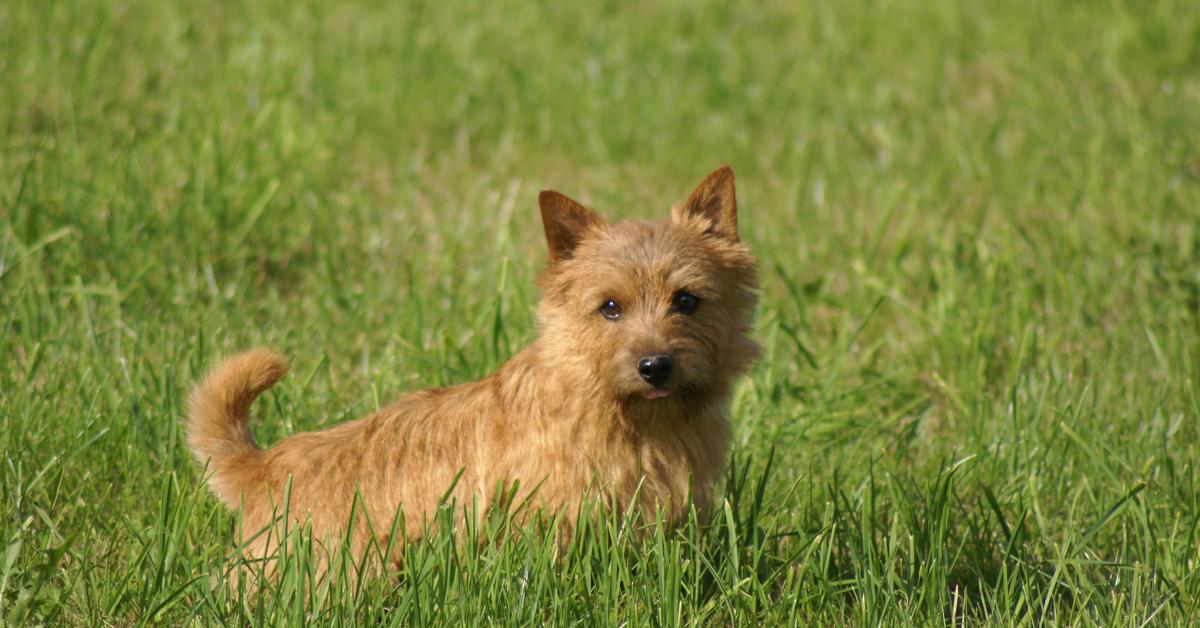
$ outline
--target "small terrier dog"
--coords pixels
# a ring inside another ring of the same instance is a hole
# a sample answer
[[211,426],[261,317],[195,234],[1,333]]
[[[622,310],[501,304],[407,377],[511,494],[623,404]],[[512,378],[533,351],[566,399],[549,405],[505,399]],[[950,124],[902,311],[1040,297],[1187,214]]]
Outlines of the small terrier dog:
[[[608,223],[591,210],[555,191],[542,191],[539,201],[550,261],[539,282],[543,290],[537,339],[488,377],[475,382],[412,393],[372,415],[321,431],[292,435],[266,451],[257,447],[247,426],[253,400],[285,375],[288,362],[266,349],[256,349],[221,362],[191,394],[188,444],[200,463],[208,465],[210,490],[232,510],[242,509],[242,533],[264,531],[285,519],[307,525],[327,548],[349,538],[352,552],[361,552],[371,540],[395,548],[384,532],[399,512],[404,541],[416,540],[427,530],[445,496],[487,512],[508,491],[513,503],[528,503],[546,513],[560,515],[569,535],[585,498],[616,510],[634,506],[673,525],[686,516],[690,499],[702,514],[710,507],[714,484],[724,470],[730,437],[729,410],[732,383],[747,372],[759,349],[748,336],[758,288],[755,260],[738,235],[733,170],[725,166],[711,173],[684,202],[672,208],[670,220]],[[242,551],[263,559],[278,547],[278,534],[259,534]],[[366,513],[356,523],[346,529],[355,507]]]

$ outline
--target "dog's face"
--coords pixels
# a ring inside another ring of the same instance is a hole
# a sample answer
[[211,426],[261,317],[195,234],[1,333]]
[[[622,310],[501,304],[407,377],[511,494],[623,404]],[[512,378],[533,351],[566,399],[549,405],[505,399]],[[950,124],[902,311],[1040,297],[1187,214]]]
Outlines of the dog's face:
[[673,208],[671,220],[607,224],[592,211],[556,192],[543,192],[539,198],[550,254],[550,265],[541,282],[546,294],[540,308],[542,333],[540,341],[548,368],[561,369],[621,403],[664,409],[727,394],[732,379],[744,373],[757,354],[757,346],[748,336],[751,313],[756,301],[757,280],[754,260],[738,236],[732,171],[725,167],[711,174],[684,203]]

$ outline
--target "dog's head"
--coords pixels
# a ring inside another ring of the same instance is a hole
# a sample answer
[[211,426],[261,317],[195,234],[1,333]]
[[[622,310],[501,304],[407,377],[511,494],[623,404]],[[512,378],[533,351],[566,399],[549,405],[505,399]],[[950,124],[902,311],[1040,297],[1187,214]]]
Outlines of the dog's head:
[[593,211],[553,190],[540,193],[539,202],[549,249],[549,267],[540,281],[545,293],[540,309],[542,355],[548,368],[561,370],[583,386],[596,387],[621,404],[665,408],[726,395],[733,378],[745,373],[759,350],[748,335],[752,311],[758,295],[755,261],[738,236],[733,171],[726,166],[710,174],[685,202],[672,208],[670,220],[607,223]]

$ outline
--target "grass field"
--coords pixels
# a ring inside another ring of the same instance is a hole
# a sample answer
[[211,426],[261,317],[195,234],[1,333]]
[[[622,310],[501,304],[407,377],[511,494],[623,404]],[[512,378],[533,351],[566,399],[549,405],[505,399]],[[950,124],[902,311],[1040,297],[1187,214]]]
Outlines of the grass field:
[[[887,2],[643,3],[230,1],[94,2],[6,0],[0,16],[0,624],[351,624],[1003,624],[1196,625],[1200,620],[1200,11],[1195,2]],[[263,596],[239,596],[213,583],[227,569],[232,518],[201,486],[180,432],[184,399],[193,380],[223,354],[264,343],[294,357],[294,373],[257,404],[260,443],[361,415],[409,390],[482,377],[532,337],[537,275],[545,258],[535,194],[552,186],[615,216],[658,217],[722,162],[737,171],[742,233],[759,257],[764,288],[755,331],[765,355],[736,395],[734,466],[711,524],[652,534],[637,544],[616,524],[594,530],[563,556],[538,535],[481,550],[437,540],[411,547],[401,574],[357,585],[313,586],[302,553]]]

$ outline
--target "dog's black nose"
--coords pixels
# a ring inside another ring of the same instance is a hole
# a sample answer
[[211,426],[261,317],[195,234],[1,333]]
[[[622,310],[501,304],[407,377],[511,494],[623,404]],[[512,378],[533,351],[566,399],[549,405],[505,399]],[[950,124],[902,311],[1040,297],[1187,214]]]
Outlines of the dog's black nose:
[[640,375],[646,382],[653,386],[658,387],[668,379],[672,370],[673,363],[670,355],[664,354],[640,357],[637,366]]

